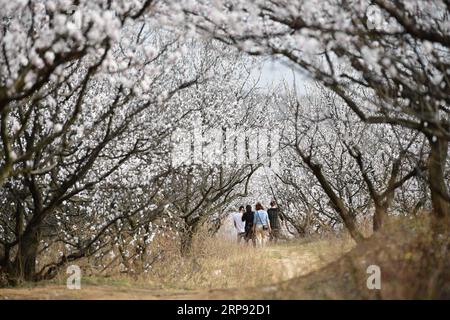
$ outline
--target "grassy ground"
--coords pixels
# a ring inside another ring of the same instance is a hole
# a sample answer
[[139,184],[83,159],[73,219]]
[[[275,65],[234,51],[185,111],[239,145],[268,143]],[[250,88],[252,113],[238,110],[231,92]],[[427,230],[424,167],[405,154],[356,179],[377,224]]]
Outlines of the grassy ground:
[[127,276],[102,277],[96,276],[82,277],[82,290],[68,290],[65,286],[65,278],[62,276],[52,281],[36,284],[26,284],[18,288],[12,288],[0,289],[0,299],[188,299],[231,298],[237,293],[246,288],[278,283],[296,277],[308,274],[319,269],[338,258],[353,247],[353,242],[349,240],[335,239],[298,241],[277,244],[255,249],[250,246],[238,245],[228,242],[215,241],[213,245],[198,251],[193,257],[188,258],[173,257],[171,263],[167,262],[157,265],[151,273],[134,278]]
[[[83,276],[81,290],[66,290],[64,276],[49,282],[15,288],[0,289],[0,299],[187,299],[450,299],[450,238],[448,232],[435,234],[424,221],[402,220],[387,225],[383,231],[356,245],[346,237],[287,242],[258,249],[217,240],[199,244],[189,258],[168,255],[147,274],[134,277],[114,275],[110,277]],[[381,290],[369,290],[367,286],[367,268],[372,265],[379,266],[381,271]]]
[[[234,298],[297,299],[450,299],[450,237],[448,231],[434,232],[426,221],[410,219],[392,220],[387,224],[382,232],[375,234],[364,242],[357,245],[338,259],[328,264],[319,270],[281,282],[275,285],[249,289],[245,289],[235,294]],[[367,284],[369,276],[368,266],[378,266],[381,272],[381,290],[369,290]]]

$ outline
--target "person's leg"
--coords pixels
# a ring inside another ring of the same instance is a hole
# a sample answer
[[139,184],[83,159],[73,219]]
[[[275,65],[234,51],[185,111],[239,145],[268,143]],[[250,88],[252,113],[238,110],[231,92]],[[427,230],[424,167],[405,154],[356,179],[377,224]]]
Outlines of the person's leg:
[[250,230],[249,236],[249,240],[251,240],[253,247],[256,247],[256,233],[252,230]]
[[259,230],[260,246],[261,248],[264,247],[265,238],[266,232],[262,226],[261,227]]
[[277,229],[272,229],[272,240],[275,245],[278,241],[279,233],[279,229],[275,228]]
[[258,247],[261,247],[262,245],[262,232],[261,232],[262,230],[261,226],[257,226],[256,229],[256,243]]
[[273,234],[273,230],[269,231],[268,229],[266,232],[265,230],[265,236],[266,244],[270,243],[268,242],[273,243],[275,240],[275,235]]
[[265,247],[266,243],[266,242],[268,239],[267,232],[269,232],[263,229],[261,231],[261,241],[262,247]]
[[259,245],[259,239],[260,241],[259,236],[259,230],[257,226],[255,230],[255,234],[254,237],[255,235],[256,247],[260,246]]

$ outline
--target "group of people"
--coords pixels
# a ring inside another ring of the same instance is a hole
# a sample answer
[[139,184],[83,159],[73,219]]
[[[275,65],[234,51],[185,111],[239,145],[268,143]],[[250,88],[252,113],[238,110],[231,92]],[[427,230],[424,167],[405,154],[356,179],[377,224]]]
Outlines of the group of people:
[[239,207],[239,212],[234,213],[233,216],[234,226],[237,232],[237,242],[240,243],[243,238],[247,244],[251,240],[254,246],[264,246],[268,240],[275,243],[278,241],[280,234],[280,227],[281,229],[280,219],[283,219],[279,212],[277,204],[274,199],[270,204],[270,208],[266,211],[259,201],[255,206],[255,211],[253,211],[251,205],[243,206]]

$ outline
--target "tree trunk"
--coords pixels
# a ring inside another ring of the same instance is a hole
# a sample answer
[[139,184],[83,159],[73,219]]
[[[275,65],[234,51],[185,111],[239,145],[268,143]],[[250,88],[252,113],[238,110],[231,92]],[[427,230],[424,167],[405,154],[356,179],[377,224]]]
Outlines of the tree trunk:
[[362,242],[364,239],[364,237],[358,229],[356,225],[355,220],[353,217],[351,217],[348,211],[344,206],[341,200],[339,199],[340,204],[339,207],[339,211],[338,211],[344,223],[344,224],[352,238],[358,243]]
[[188,256],[191,250],[193,241],[193,233],[189,231],[182,236],[181,243],[181,252],[182,256]]
[[186,219],[185,222],[185,229],[184,233],[181,238],[181,254],[184,256],[188,256],[190,253],[192,248],[194,237],[197,233],[201,224],[201,220],[199,216],[195,218],[191,219]]
[[433,210],[433,214],[437,221],[441,221],[448,220],[450,216],[449,207],[449,196],[445,180],[445,168],[448,151],[448,141],[446,140],[435,137],[429,137],[430,148],[430,152],[428,160],[428,164],[429,185],[431,193],[431,197]]
[[373,231],[376,232],[380,230],[381,230],[382,227],[387,213],[386,209],[384,205],[379,205],[375,204],[375,210],[373,218]]
[[318,180],[322,187],[322,188],[328,196],[334,209],[335,209],[340,216],[346,228],[353,239],[358,243],[364,240],[363,236],[358,229],[354,218],[347,209],[344,203],[336,194],[329,183],[326,178],[323,174],[320,166],[314,164],[308,159],[306,162]]
[[30,232],[24,234],[20,240],[18,246],[18,251],[13,265],[13,269],[11,270],[13,278],[20,280],[32,281],[35,280],[36,266],[36,260],[38,251],[39,239],[39,234],[38,230],[30,230]]
[[311,170],[315,177],[316,177],[322,188],[329,198],[332,206],[334,210],[338,213],[342,220],[344,225],[353,239],[358,243],[364,241],[364,236],[360,232],[357,227],[355,219],[350,213],[346,207],[344,203],[337,195],[323,173],[320,165],[313,163],[310,156],[306,156],[297,146],[296,151],[301,157],[304,162]]

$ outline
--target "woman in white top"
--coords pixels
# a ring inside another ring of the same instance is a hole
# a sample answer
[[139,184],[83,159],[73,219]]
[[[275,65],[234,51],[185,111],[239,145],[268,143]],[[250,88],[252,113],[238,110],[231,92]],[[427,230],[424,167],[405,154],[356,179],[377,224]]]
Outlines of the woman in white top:
[[233,218],[234,226],[237,232],[237,242],[240,243],[241,239],[244,239],[245,237],[246,232],[245,231],[245,225],[243,221],[242,220],[242,216],[244,212],[244,208],[242,205],[239,209],[239,212],[235,212],[233,215]]

